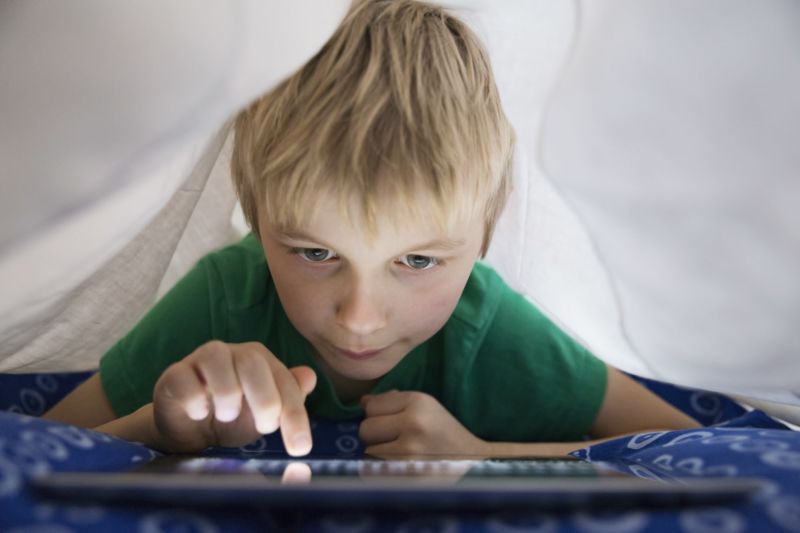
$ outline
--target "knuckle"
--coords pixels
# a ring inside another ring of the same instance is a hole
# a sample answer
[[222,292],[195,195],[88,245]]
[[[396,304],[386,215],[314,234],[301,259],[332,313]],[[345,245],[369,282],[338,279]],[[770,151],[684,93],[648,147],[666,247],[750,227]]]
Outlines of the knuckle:
[[182,378],[181,374],[189,370],[188,365],[182,362],[178,362],[171,365],[164,371],[159,379],[156,383],[154,390],[155,394],[163,395],[171,398],[175,396],[175,392]]
[[291,372],[279,361],[268,364],[271,374],[275,380],[278,387],[284,397],[294,398],[298,397],[299,399],[301,393],[298,385]]
[[237,365],[245,369],[250,370],[258,367],[264,360],[263,355],[255,350],[248,349],[238,352],[235,357]]
[[291,374],[288,368],[282,361],[268,353],[266,359],[274,373],[284,373],[288,376]]
[[266,348],[266,346],[259,342],[247,342],[240,345],[246,352],[252,352],[262,357],[272,353]]
[[226,354],[230,352],[230,350],[227,344],[221,341],[217,340],[211,340],[202,345],[200,349],[205,356],[210,357],[218,357]]
[[305,409],[301,406],[291,405],[284,404],[281,410],[281,413],[283,417],[294,420],[304,419],[306,417],[306,413]]
[[189,369],[189,365],[185,361],[180,361],[170,365],[166,368],[162,374],[161,379],[162,381],[173,380],[181,373]]
[[210,365],[214,366],[230,358],[230,352],[224,344],[223,347],[204,347],[204,349],[199,350],[195,353],[193,358],[196,365],[201,368],[204,368]]
[[429,406],[434,398],[428,394],[421,392],[414,392],[410,394],[409,403],[415,406],[424,407]]
[[425,433],[426,425],[423,417],[416,413],[410,413],[405,416],[404,425],[409,435],[419,435]]

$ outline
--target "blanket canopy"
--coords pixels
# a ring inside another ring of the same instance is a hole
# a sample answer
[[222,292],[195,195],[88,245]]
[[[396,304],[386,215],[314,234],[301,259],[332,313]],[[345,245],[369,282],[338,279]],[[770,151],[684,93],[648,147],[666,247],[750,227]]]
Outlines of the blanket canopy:
[[[514,193],[496,231],[488,260],[517,288],[602,359],[628,372],[684,385],[790,404],[800,404],[800,338],[795,331],[800,319],[800,211],[795,204],[800,195],[800,98],[800,6],[780,0],[715,2],[594,2],[465,0],[446,3],[482,35],[492,59],[504,105],[518,135]],[[240,236],[227,169],[229,121],[236,111],[299,67],[321,47],[347,11],[349,0],[237,1],[214,4],[144,1],[129,5],[83,0],[63,4],[9,3],[0,18],[0,176],[3,191],[0,200],[0,372],[81,370],[95,368],[101,356],[198,257]]]

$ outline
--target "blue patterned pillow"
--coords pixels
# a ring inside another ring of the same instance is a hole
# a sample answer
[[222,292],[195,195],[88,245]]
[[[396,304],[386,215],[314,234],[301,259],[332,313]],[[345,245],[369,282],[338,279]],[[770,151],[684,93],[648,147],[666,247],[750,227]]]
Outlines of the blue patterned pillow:
[[95,373],[89,372],[53,373],[6,374],[0,373],[0,411],[7,411],[35,416],[40,416],[48,410],[81,383]]

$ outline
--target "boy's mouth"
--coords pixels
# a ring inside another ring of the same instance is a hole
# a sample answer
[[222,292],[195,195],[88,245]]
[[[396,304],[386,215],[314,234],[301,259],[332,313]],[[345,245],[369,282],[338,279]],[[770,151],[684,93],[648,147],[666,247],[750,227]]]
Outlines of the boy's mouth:
[[371,358],[381,353],[385,348],[374,349],[370,350],[362,350],[356,351],[348,350],[337,347],[335,347],[338,352],[347,357],[354,360],[363,360]]

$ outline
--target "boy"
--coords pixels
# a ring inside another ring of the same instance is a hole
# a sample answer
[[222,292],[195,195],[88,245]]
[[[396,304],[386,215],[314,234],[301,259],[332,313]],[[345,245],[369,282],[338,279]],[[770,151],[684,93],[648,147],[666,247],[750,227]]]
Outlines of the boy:
[[484,254],[509,191],[513,133],[503,113],[486,56],[474,35],[459,21],[437,8],[406,0],[358,2],[326,46],[305,67],[238,116],[231,172],[253,235],[204,259],[124,338],[105,355],[98,373],[51,410],[46,417],[91,427],[166,451],[191,453],[213,445],[239,446],[280,428],[289,454],[306,455],[312,448],[308,414],[345,420],[365,416],[358,434],[373,455],[465,454],[489,456],[562,454],[587,444],[579,441],[586,433],[602,438],[643,430],[694,427],[698,424],[582,349],[477,259]]

